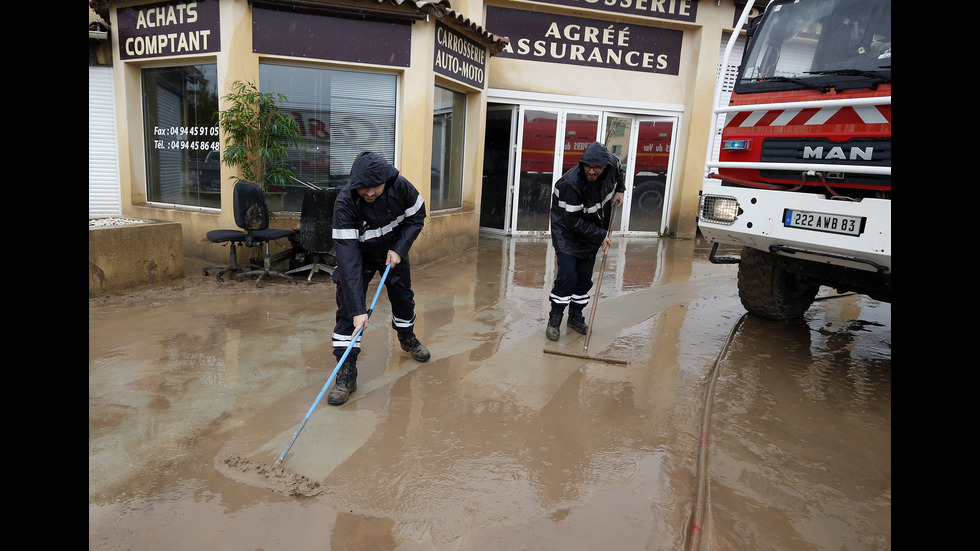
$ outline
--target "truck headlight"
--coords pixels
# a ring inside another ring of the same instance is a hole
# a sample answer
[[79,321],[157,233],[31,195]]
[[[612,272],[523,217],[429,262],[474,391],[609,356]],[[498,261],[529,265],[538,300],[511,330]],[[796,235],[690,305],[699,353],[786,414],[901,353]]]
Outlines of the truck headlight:
[[738,216],[740,210],[736,198],[727,196],[705,195],[701,197],[700,215],[701,219],[706,221],[711,222],[729,225],[733,223]]

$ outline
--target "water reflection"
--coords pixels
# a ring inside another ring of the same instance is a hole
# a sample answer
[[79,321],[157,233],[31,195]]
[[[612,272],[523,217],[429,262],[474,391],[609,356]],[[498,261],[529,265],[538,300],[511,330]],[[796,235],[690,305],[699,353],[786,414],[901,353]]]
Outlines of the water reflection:
[[[422,365],[401,352],[389,327],[388,301],[380,300],[359,359],[358,391],[343,408],[320,406],[287,459],[287,468],[317,470],[327,490],[312,500],[299,502],[225,478],[212,465],[221,450],[247,456],[269,443],[278,455],[333,367],[328,335],[333,323],[333,287],[317,285],[261,290],[224,285],[207,299],[197,294],[120,314],[118,326],[90,322],[90,468],[105,458],[105,468],[90,469],[90,495],[96,495],[90,541],[111,540],[119,548],[162,549],[234,546],[229,537],[253,547],[314,548],[326,541],[344,548],[583,548],[676,549],[693,494],[693,468],[706,373],[742,310],[735,291],[735,268],[707,263],[707,245],[689,240],[620,237],[609,252],[590,353],[629,360],[629,366],[544,355],[542,347],[557,344],[581,351],[581,335],[566,335],[551,344],[543,336],[553,269],[553,250],[549,239],[484,236],[478,248],[413,270],[420,334],[434,356]],[[735,356],[747,364],[727,370],[722,402],[732,413],[749,412],[754,422],[743,428],[734,414],[731,459],[716,462],[717,515],[758,528],[752,508],[724,501],[724,491],[741,498],[761,475],[760,508],[766,516],[781,514],[764,499],[792,487],[766,481],[781,465],[774,459],[756,460],[773,447],[781,451],[794,434],[821,448],[834,446],[817,438],[829,415],[786,417],[783,402],[839,405],[841,388],[863,395],[863,406],[883,419],[859,420],[856,407],[830,413],[851,418],[852,426],[884,421],[876,376],[886,351],[871,341],[887,339],[863,302],[859,314],[839,314],[821,306],[804,328],[745,329]],[[848,369],[814,367],[824,357],[849,360]],[[138,531],[126,522],[124,507],[139,509]],[[262,527],[271,517],[289,528],[269,534]],[[795,450],[773,454],[784,462],[799,453]],[[842,474],[838,464],[826,464],[827,473]],[[181,530],[173,530],[173,516],[182,515]],[[793,463],[784,472],[803,472]]]
[[[716,283],[688,285],[693,278],[709,279],[712,272],[725,289],[732,273],[728,267],[694,268],[692,241],[622,238],[610,252],[602,286],[601,332],[594,337],[595,352],[629,357],[630,366],[542,357],[544,321],[547,313],[554,254],[550,239],[483,236],[478,249],[456,259],[427,267],[418,277],[417,301],[428,306],[423,319],[435,339],[429,348],[454,352],[407,374],[386,387],[384,413],[370,438],[333,471],[324,484],[346,497],[344,505],[367,515],[403,519],[440,519],[430,527],[435,543],[444,543],[473,526],[513,525],[587,505],[602,491],[643,487],[644,509],[654,502],[658,541],[675,542],[688,499],[691,455],[704,366],[720,345],[737,302],[729,287],[720,301]],[[627,527],[619,524],[601,527],[605,532]],[[642,522],[640,532],[649,534],[649,522]]]
[[891,357],[890,306],[855,295],[818,300],[801,321],[780,323],[747,316],[733,340],[728,354],[720,364],[711,424],[710,472],[711,532],[728,547],[753,549],[830,548],[889,549],[891,528]]
[[[500,289],[495,296],[512,300],[539,299],[542,294],[546,299],[554,278],[554,263],[555,251],[549,237],[529,237],[513,238],[488,234],[482,234],[477,253],[477,285],[486,287],[485,300],[493,300],[493,289]],[[649,288],[660,283],[668,273],[672,276],[671,280],[684,279],[691,273],[695,243],[691,241],[677,241],[658,238],[616,236],[607,254],[602,291],[604,296],[617,296],[627,292]],[[599,250],[593,274],[598,274],[603,252]]]

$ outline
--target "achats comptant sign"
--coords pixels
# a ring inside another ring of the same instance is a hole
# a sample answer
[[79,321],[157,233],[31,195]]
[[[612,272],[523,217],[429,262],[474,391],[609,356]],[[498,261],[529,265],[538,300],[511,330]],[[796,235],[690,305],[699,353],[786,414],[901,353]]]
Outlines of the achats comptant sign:
[[134,7],[119,8],[117,12],[117,23],[119,31],[120,59],[134,59],[218,52],[220,48],[219,13],[217,0],[201,0],[196,2],[165,2]]
[[679,59],[684,31],[631,24],[625,24],[554,14],[488,6],[486,27],[496,34],[509,37],[510,43],[496,57],[605,68],[675,75],[679,74]]

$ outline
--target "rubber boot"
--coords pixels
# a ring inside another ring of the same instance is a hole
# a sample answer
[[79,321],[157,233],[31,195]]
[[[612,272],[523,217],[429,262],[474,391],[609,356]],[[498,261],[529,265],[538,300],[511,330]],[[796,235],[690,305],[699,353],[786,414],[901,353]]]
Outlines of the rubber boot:
[[567,324],[568,327],[584,335],[588,333],[588,326],[585,321],[583,313],[583,307],[576,307],[573,305],[569,307],[569,314]]
[[328,395],[327,403],[331,405],[341,405],[347,402],[349,395],[356,390],[356,382],[357,372],[355,360],[347,359],[340,368],[335,378],[334,385]]
[[551,310],[549,314],[549,318],[546,329],[546,337],[552,341],[558,341],[560,334],[560,324],[563,316],[564,308],[558,305],[552,304]]
[[430,360],[430,353],[426,347],[420,343],[412,330],[407,332],[398,332],[397,334],[400,345],[403,350],[409,352],[415,361],[424,362]]

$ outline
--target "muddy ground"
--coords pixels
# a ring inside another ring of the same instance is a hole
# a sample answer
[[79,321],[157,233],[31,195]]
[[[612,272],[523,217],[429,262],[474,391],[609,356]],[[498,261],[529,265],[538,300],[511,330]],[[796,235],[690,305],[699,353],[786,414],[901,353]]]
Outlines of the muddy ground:
[[203,262],[188,258],[185,280],[89,299],[89,550],[253,549],[434,550],[553,549],[677,550],[695,545],[711,550],[891,549],[891,306],[858,296],[820,299],[800,322],[779,324],[745,316],[735,289],[736,266],[708,263],[709,243],[693,240],[619,238],[609,253],[588,355],[629,361],[624,365],[543,353],[545,347],[581,354],[584,337],[563,327],[558,343],[544,339],[553,254],[549,240],[483,236],[477,249],[413,269],[419,336],[433,354],[429,363],[418,363],[398,348],[383,292],[363,340],[357,392],[340,408],[320,402],[284,460],[287,470],[320,483],[312,498],[286,494],[225,462],[234,456],[270,466],[288,444],[335,366],[329,342],[334,318],[334,288],[322,274],[312,286],[268,280],[263,287],[200,275]]

